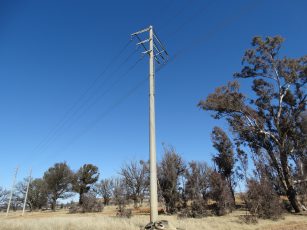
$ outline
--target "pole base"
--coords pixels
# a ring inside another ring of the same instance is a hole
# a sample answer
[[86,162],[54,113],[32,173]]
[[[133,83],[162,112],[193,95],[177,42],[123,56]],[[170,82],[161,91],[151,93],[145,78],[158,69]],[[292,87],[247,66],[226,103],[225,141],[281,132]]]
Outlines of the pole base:
[[166,220],[160,220],[162,221],[151,222],[146,225],[144,229],[145,230],[176,230],[178,229],[174,227]]

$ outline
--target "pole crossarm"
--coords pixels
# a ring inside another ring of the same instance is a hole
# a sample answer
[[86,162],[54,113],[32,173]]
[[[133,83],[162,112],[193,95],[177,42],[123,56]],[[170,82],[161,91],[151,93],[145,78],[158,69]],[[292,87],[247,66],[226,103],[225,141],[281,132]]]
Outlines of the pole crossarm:
[[150,27],[143,29],[139,31],[132,33],[131,36],[133,36],[146,32],[150,30]]
[[[165,47],[162,43],[161,41],[155,33],[151,25],[149,27],[131,34],[131,35],[132,38],[136,37],[139,42],[135,44],[138,46],[142,46],[145,51],[141,53],[150,55],[151,51],[152,51],[149,46],[150,46],[150,42],[152,41],[153,45],[153,56],[155,60],[159,65],[162,64],[166,64],[166,63],[168,60],[168,53],[164,47]],[[152,31],[153,36],[152,37],[142,39],[141,37],[145,32],[149,32],[147,31]]]
[[143,44],[149,42],[150,40],[151,39],[148,39],[144,40],[136,44],[137,45]]

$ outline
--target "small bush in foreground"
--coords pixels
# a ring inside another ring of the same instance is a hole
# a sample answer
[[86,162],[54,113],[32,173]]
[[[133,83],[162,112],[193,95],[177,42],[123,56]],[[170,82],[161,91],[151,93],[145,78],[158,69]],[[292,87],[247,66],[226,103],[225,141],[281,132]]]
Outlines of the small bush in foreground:
[[132,216],[132,210],[130,209],[128,209],[124,206],[120,206],[116,209],[118,210],[116,214],[117,217],[127,218],[131,218]]

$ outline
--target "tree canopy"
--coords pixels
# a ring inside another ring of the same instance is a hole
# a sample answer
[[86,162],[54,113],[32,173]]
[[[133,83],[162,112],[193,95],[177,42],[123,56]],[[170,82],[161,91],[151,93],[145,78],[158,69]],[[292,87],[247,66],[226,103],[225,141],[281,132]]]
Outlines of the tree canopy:
[[199,102],[198,106],[205,110],[214,112],[213,116],[217,119],[226,118],[239,144],[246,145],[254,155],[263,155],[267,157],[269,163],[268,167],[272,167],[280,183],[292,206],[296,212],[300,211],[295,189],[293,183],[293,175],[294,169],[293,165],[297,165],[298,160],[306,155],[306,135],[302,135],[303,131],[303,120],[301,117],[305,110],[306,104],[306,94],[305,87],[307,80],[307,56],[296,58],[280,58],[279,52],[283,42],[283,38],[278,36],[264,38],[256,37],[252,40],[252,48],[247,50],[244,55],[242,63],[243,67],[241,71],[233,75],[237,79],[253,79],[251,89],[254,94],[247,96],[240,91],[240,86],[237,80],[230,82],[225,86],[218,87],[215,92],[209,95],[206,99]]

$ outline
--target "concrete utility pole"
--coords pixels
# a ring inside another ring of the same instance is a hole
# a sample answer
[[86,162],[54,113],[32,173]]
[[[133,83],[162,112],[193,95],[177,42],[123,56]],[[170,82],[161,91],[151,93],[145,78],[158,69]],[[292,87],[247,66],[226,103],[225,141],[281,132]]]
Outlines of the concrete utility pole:
[[27,187],[24,201],[22,215],[23,216],[25,211],[27,200],[29,188],[31,182],[31,178],[32,168],[30,168],[29,177]]
[[9,201],[7,209],[6,215],[7,217],[10,209],[10,206],[13,194],[13,193],[15,186],[16,179],[18,171],[18,168],[20,167],[17,166],[14,174],[12,186],[11,190],[10,195]]
[[[145,50],[144,54],[149,54],[149,130],[150,128],[149,137],[150,163],[150,221],[154,223],[157,221],[158,215],[158,206],[157,183],[157,174],[156,151],[156,145],[155,122],[155,73],[154,64],[155,60],[158,64],[165,63],[168,55],[162,44],[153,30],[152,25],[147,28],[132,34],[132,37],[136,36],[139,41],[138,45],[142,45]],[[149,32],[149,39],[141,40],[140,36],[145,32]],[[146,44],[148,44],[148,48],[147,49]]]
[[149,61],[149,86],[150,90],[149,97],[149,111],[150,115],[149,119],[150,135],[150,177],[150,199],[151,211],[150,209],[151,217],[151,222],[156,222],[158,215],[158,207],[157,184],[157,175],[156,152],[156,145],[155,122],[155,98],[154,91],[155,93],[154,78],[154,62],[153,39],[153,29],[151,25],[149,28],[149,56],[150,56]]

